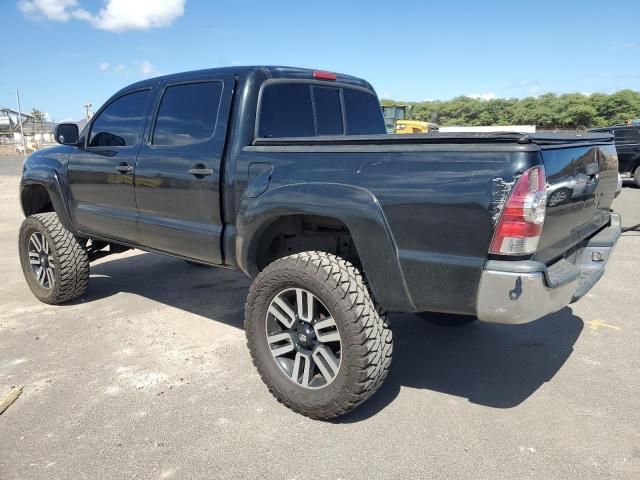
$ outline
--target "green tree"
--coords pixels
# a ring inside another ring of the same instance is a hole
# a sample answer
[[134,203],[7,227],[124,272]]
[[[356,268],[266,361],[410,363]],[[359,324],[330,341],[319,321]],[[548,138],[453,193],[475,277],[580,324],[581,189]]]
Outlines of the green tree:
[[[584,129],[622,123],[640,117],[640,92],[629,90],[623,90],[610,95],[599,93],[588,95],[573,93],[558,95],[549,93],[536,97],[530,97],[519,99],[505,99],[483,100],[462,96],[446,101],[407,102],[411,106],[411,114],[414,119],[446,125],[474,126],[487,125],[532,124],[542,129]],[[385,99],[380,102],[386,105],[406,102],[397,102],[391,99]]]

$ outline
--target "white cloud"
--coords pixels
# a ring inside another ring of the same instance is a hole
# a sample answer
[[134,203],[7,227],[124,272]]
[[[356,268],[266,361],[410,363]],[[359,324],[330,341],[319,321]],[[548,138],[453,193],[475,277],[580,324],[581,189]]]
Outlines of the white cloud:
[[64,22],[68,21],[71,18],[73,9],[77,7],[77,0],[19,0],[18,5],[19,9],[26,15],[38,18],[45,18],[53,21]]
[[37,18],[45,18],[52,21],[65,22],[74,19],[87,22],[95,28],[115,32],[120,32],[128,30],[144,30],[169,26],[177,18],[184,14],[185,0],[106,0],[104,7],[98,13],[93,13],[81,7],[77,0],[19,0],[18,7],[25,15]]
[[476,93],[468,94],[467,96],[471,98],[483,100],[488,101],[488,100],[492,100],[497,98],[497,94],[489,92],[487,93]]
[[110,66],[109,62],[105,62],[107,61],[100,63],[99,67],[100,71],[106,71],[108,70]]
[[125,70],[125,65],[123,64],[119,64],[114,67],[115,72],[119,73]]
[[145,60],[139,63],[139,70],[142,75],[146,77],[153,75],[156,71],[156,70],[153,64],[147,60]]

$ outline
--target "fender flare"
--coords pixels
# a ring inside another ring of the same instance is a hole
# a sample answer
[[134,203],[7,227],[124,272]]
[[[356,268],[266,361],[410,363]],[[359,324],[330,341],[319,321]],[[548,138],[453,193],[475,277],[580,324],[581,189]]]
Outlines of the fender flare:
[[235,248],[238,265],[242,271],[253,277],[258,274],[257,253],[260,239],[267,227],[280,218],[291,215],[316,215],[335,219],[346,225],[350,232],[368,281],[376,300],[388,311],[417,311],[409,293],[400,264],[397,246],[382,209],[376,197],[369,191],[360,187],[334,183],[299,183],[274,188],[255,198],[245,194],[241,199],[236,220],[236,231]]
[[72,222],[68,207],[65,200],[59,174],[55,169],[49,168],[31,168],[24,171],[20,186],[20,201],[23,214],[27,216],[23,197],[26,189],[31,186],[36,185],[44,187],[48,194],[54,209],[63,227],[78,236],[80,233]]

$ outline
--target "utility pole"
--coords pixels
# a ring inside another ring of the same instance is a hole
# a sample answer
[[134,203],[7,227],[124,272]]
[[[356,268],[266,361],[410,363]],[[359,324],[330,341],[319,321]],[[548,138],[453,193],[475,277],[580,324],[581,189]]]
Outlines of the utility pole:
[[23,118],[21,110],[20,100],[19,96],[19,92],[20,91],[16,90],[16,95],[17,99],[18,109],[20,120],[20,130],[21,134],[23,151],[26,156],[27,151],[26,146],[26,142],[24,133],[23,128]]
[[91,114],[90,110],[92,106],[92,104],[90,103],[85,103],[84,106],[86,110],[86,116],[87,120],[89,120],[91,119],[90,112]]

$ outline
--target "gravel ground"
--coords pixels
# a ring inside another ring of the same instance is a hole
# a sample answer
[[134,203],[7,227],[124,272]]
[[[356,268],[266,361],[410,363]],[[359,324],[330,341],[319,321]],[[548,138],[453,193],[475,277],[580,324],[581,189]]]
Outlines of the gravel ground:
[[[334,422],[316,422],[290,412],[271,397],[251,365],[242,330],[243,306],[249,283],[243,275],[226,270],[195,268],[169,257],[135,251],[103,259],[93,265],[88,294],[75,304],[53,307],[37,302],[24,283],[17,256],[16,236],[22,217],[18,202],[20,159],[0,157],[0,398],[13,385],[25,385],[22,395],[0,418],[0,479],[70,478],[311,478],[636,479],[640,478],[640,296],[636,294],[640,243],[640,233],[624,234],[602,281],[579,303],[528,325],[504,326],[479,323],[463,328],[436,327],[413,315],[392,315],[396,350],[392,370],[383,388],[357,411]],[[640,223],[640,190],[628,186],[614,206],[625,215],[624,224]]]

